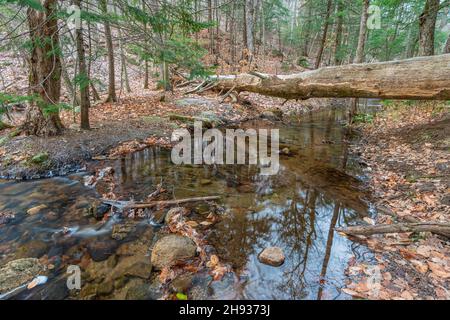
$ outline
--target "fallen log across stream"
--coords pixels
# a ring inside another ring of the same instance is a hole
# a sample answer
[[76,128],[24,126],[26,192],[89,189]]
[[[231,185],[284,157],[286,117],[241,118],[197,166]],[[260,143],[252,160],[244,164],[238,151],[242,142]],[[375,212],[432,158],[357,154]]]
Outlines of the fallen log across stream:
[[373,63],[355,64],[321,68],[316,70],[310,70],[290,75],[274,75],[252,72],[244,74],[212,76],[200,86],[196,88],[198,92],[203,91],[207,88],[216,88],[222,90],[233,90],[237,92],[247,91],[269,96],[291,99],[328,98],[371,98],[394,99],[431,100],[450,100],[450,54],[422,57],[403,60]]
[[401,233],[418,232],[428,232],[450,238],[450,224],[436,223],[419,222],[417,223],[407,223],[385,224],[365,226],[353,226],[345,228],[336,228],[335,230],[342,233],[355,236],[361,235],[365,236],[369,236],[377,234]]
[[191,202],[212,201],[220,199],[220,196],[204,196],[206,197],[201,197],[187,198],[175,200],[167,200],[153,201],[146,203],[138,203],[131,201],[120,201],[116,200],[102,199],[102,202],[117,208],[121,210],[134,209],[154,208],[154,207],[174,205],[178,205]]

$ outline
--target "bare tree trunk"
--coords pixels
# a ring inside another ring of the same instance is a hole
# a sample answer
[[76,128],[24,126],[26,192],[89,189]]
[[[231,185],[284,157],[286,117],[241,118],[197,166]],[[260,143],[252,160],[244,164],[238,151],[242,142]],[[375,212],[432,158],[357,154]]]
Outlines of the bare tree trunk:
[[92,93],[93,100],[96,101],[100,100],[100,97],[91,78],[91,74],[92,56],[92,48],[91,29],[90,23],[89,21],[87,22],[88,28],[88,58],[89,56],[87,67],[87,71],[91,89]]
[[[149,87],[149,66],[148,61],[146,56],[145,59],[145,64],[144,81],[144,89],[148,89]],[[146,34],[147,32],[147,24],[148,23],[144,22],[144,28]],[[145,10],[145,1],[142,1],[142,10]]]
[[246,35],[246,47],[249,52],[250,56],[254,54],[254,47],[253,26],[254,4],[253,0],[247,0],[245,3],[245,21],[246,29],[245,27]]
[[77,99],[75,94],[74,93],[74,88],[68,72],[67,69],[67,67],[63,57],[61,57],[61,67],[63,80],[64,80],[67,91],[72,99],[72,97],[75,97],[75,104],[78,105],[79,105],[79,101]]
[[23,129],[26,134],[41,135],[56,135],[61,133],[63,127],[59,115],[59,110],[58,105],[60,97],[61,81],[61,63],[59,53],[59,32],[56,15],[57,0],[46,0],[42,3],[44,11],[37,11],[29,7],[27,11],[27,18],[30,32],[29,32],[32,45],[29,81],[30,93],[38,96],[40,100],[32,102],[27,112]]
[[[214,54],[214,36],[213,27],[211,27],[208,29],[209,41],[209,50],[210,54]],[[213,20],[212,7],[212,0],[208,0],[207,2],[208,6],[208,21],[210,24]]]
[[257,73],[210,77],[211,81],[218,81],[216,88],[227,90],[234,88],[237,92],[246,91],[288,99],[329,98],[370,98],[393,99],[440,100],[450,100],[450,54],[436,56],[422,57],[404,60],[364,64],[354,64],[323,68],[290,75],[270,75]]
[[[124,80],[125,84],[125,89],[128,93],[132,92],[130,87],[128,74],[127,67],[127,61],[125,51],[123,47],[123,42],[121,29],[119,28],[118,27],[119,45],[120,54],[121,66],[121,79],[123,79]],[[122,82],[121,85],[122,87]],[[123,78],[122,77],[123,74]]]
[[261,6],[261,19],[260,17],[261,23],[261,39],[262,49],[263,63],[265,62],[266,50],[266,31],[265,18],[264,1],[262,1]]
[[322,61],[323,52],[325,47],[329,26],[329,22],[331,14],[332,8],[332,0],[328,0],[327,5],[327,10],[325,18],[325,22],[319,49],[316,60],[315,67],[317,70],[320,66]]
[[[79,75],[81,80],[79,84],[80,88],[80,128],[86,130],[90,129],[89,118],[90,99],[89,98],[89,79],[86,66],[85,56],[84,41],[83,36],[82,21],[79,26],[81,27],[76,29],[76,43],[78,59]],[[80,8],[81,8],[81,0],[74,0],[74,4]]]
[[303,28],[302,33],[304,37],[304,41],[302,49],[302,55],[306,57],[308,56],[310,39],[311,35],[310,34],[311,30],[310,30],[312,14],[312,2],[308,1],[305,5],[307,6],[307,13],[306,20],[303,24]]
[[[368,8],[370,4],[370,0],[363,0],[363,6],[360,21],[360,27],[359,31],[358,42],[354,63],[362,63],[364,59],[364,51],[367,33]],[[353,122],[353,118],[357,113],[358,106],[359,100],[357,99],[351,99],[351,109],[349,119],[350,124]]]
[[367,33],[367,32],[368,10],[370,2],[370,0],[364,0],[360,22],[360,27],[359,31],[358,42],[355,59],[354,58],[354,63],[362,63],[364,59],[364,51]]
[[341,56],[341,52],[340,52],[342,40],[343,26],[343,0],[337,0],[337,17],[336,32],[336,36],[334,46],[334,65],[340,65],[342,61]]
[[445,45],[443,53],[446,54],[450,53],[450,34],[446,42],[446,45]]
[[[105,35],[108,54],[108,72],[109,76],[108,95],[105,102],[117,102],[117,99],[115,85],[115,77],[114,54],[114,50],[112,40],[111,30],[109,21],[106,19],[104,22]],[[107,0],[101,0],[100,3],[103,14],[108,14],[107,4]]]
[[419,56],[425,56],[434,55],[434,50],[435,28],[436,24],[437,16],[439,10],[440,0],[427,0],[423,11],[419,18]]

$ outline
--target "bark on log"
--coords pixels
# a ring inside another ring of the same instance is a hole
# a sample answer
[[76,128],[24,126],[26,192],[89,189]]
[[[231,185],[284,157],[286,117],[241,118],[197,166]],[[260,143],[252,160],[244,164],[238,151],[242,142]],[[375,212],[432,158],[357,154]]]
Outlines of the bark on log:
[[419,232],[429,232],[449,238],[450,238],[450,224],[430,223],[421,222],[419,223],[400,223],[388,225],[360,226],[355,226],[344,228],[336,228],[336,231],[351,235],[359,235],[368,236],[378,234],[398,233]]
[[273,75],[257,73],[209,77],[211,81],[217,81],[217,89],[228,90],[234,87],[237,92],[245,91],[254,92],[260,94],[288,99],[329,98],[372,98],[395,99],[432,100],[450,100],[450,54],[422,57],[404,60],[365,64],[355,64],[323,68],[290,75]]

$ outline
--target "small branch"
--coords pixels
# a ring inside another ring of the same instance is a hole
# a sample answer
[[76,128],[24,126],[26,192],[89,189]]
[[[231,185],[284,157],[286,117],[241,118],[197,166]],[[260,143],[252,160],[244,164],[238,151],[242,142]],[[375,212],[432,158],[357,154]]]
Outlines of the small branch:
[[192,202],[211,201],[220,199],[220,196],[207,196],[205,197],[200,197],[188,198],[176,200],[157,201],[153,201],[146,203],[134,203],[130,201],[119,201],[104,199],[102,199],[102,203],[103,202],[110,205],[120,209],[120,210],[133,209],[152,208],[160,206],[180,205],[181,204]]
[[225,100],[232,92],[236,87],[236,85],[234,85],[231,89],[226,92],[226,93],[222,98],[220,102],[221,103],[223,103]]
[[209,82],[206,80],[204,81],[196,87],[193,89],[184,93],[184,95],[188,95],[189,94],[198,92],[201,88],[207,84]]
[[198,90],[197,93],[201,93],[205,91],[210,90],[215,87],[218,86],[218,83],[212,83]]
[[196,83],[199,81],[197,80],[190,80],[183,82],[175,87],[180,88],[185,87],[191,84]]
[[430,223],[421,222],[417,223],[400,223],[388,225],[360,226],[353,226],[345,228],[336,228],[336,231],[351,235],[359,235],[368,236],[378,234],[400,233],[417,232],[429,232],[449,238],[450,238],[450,224],[434,223]]
[[264,74],[253,71],[249,71],[251,72],[248,72],[248,74],[252,75],[264,80],[269,79],[270,77]]

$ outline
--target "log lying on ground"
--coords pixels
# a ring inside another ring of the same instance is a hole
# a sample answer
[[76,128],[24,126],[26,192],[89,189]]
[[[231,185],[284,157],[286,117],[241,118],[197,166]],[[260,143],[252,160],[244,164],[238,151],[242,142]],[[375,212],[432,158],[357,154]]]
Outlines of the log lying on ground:
[[156,201],[152,201],[147,203],[136,203],[129,201],[118,201],[114,200],[102,199],[102,202],[123,210],[132,209],[137,209],[152,208],[161,206],[178,205],[191,202],[211,201],[220,199],[220,196],[207,196],[203,197],[198,197],[175,200]]
[[216,82],[215,88],[226,90],[234,88],[237,92],[246,91],[288,99],[329,98],[371,98],[394,99],[437,100],[450,100],[450,54],[436,56],[422,57],[404,60],[365,64],[355,64],[323,68],[290,75],[273,75],[257,73],[210,77],[210,81]]
[[336,231],[355,236],[359,235],[368,236],[378,234],[400,233],[417,232],[429,232],[449,238],[450,238],[450,224],[430,223],[421,222],[419,223],[400,223],[387,225],[355,226],[344,228],[336,228]]

